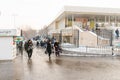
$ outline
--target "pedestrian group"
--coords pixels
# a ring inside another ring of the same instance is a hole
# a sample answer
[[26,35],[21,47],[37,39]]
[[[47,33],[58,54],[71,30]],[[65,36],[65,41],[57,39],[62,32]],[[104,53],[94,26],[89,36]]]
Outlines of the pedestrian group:
[[[49,56],[47,57],[51,58],[51,54],[54,53],[55,53],[56,58],[57,57],[60,56],[60,51],[62,54],[62,50],[59,45],[59,42],[56,40],[55,39],[53,40],[48,39],[47,41],[44,41],[44,46],[43,43],[39,43],[39,41],[36,42],[36,47],[39,48],[39,45],[42,44],[42,45],[40,46],[45,48],[45,53]],[[24,46],[24,48],[28,55],[28,59],[31,59],[33,51],[33,44],[32,40],[27,40],[29,41],[25,41]]]

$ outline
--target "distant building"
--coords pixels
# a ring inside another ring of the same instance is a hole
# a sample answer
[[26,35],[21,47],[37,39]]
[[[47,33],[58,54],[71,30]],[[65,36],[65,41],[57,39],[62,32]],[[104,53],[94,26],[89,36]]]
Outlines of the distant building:
[[[98,29],[96,28],[103,29],[113,29],[120,28],[120,9],[112,8],[103,8],[87,7],[71,6],[65,6],[58,15],[51,23],[51,24],[48,25],[48,34],[49,36],[53,36],[57,39],[63,43],[64,42],[68,42],[74,44],[85,45],[83,44],[88,45],[97,45],[96,42],[97,44],[96,40],[97,42],[97,37],[90,32],[91,33],[85,34],[81,32],[84,31],[90,31]],[[83,37],[88,35],[89,34],[91,34],[92,39],[85,37],[87,38]],[[90,39],[91,41],[91,42],[89,41]]]

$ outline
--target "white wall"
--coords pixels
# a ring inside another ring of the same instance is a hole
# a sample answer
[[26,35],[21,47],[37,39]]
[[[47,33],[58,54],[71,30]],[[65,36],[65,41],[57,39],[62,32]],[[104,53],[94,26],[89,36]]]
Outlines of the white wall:
[[48,34],[56,33],[60,33],[60,30],[65,28],[65,19],[61,19],[58,23],[58,29],[56,29],[56,22],[54,22],[49,26],[48,30]]
[[59,29],[65,29],[65,19],[61,19],[58,24]]
[[6,60],[13,59],[13,52],[12,54],[13,46],[13,37],[0,37],[0,60],[4,60],[8,59]]
[[60,33],[61,28],[62,29],[65,29],[65,19],[61,19],[58,23],[58,29],[56,29],[52,32],[56,33]]
[[92,34],[92,32],[88,31],[83,31],[85,32],[80,32],[79,39],[79,41],[80,45],[91,46],[97,46],[97,35]]
[[54,32],[55,28],[55,22],[54,22],[50,25],[49,25],[48,29],[48,33],[49,35]]

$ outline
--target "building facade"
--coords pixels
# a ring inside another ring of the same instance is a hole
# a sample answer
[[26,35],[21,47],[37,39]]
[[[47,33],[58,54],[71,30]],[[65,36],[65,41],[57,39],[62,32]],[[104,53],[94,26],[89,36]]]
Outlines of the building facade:
[[[66,42],[74,44],[84,45],[84,43],[86,43],[89,45],[98,45],[93,43],[95,42],[93,41],[90,42],[92,43],[88,43],[89,42],[88,40],[93,40],[89,38],[87,38],[89,39],[83,43],[83,41],[81,42],[85,38],[86,39],[84,36],[85,36],[89,34],[94,31],[97,29],[110,29],[114,30],[118,28],[119,30],[120,26],[120,9],[110,8],[101,8],[87,7],[71,6],[65,6],[63,10],[59,14],[52,23],[48,25],[48,33],[50,36],[54,36],[57,39],[63,43]],[[93,35],[95,39],[92,39],[96,41],[101,40],[100,37],[98,40],[97,38],[95,34]],[[109,41],[109,40],[107,41],[102,41],[108,43]],[[84,32],[85,31],[87,32],[84,34],[83,34]],[[88,32],[89,33],[87,34],[86,33]],[[91,31],[91,32],[89,32],[88,31]],[[82,35],[83,37],[81,37]]]

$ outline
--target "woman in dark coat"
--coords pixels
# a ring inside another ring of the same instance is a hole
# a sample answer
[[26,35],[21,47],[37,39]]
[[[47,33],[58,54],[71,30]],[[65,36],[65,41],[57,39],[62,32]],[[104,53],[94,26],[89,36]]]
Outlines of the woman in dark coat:
[[28,40],[27,45],[28,45],[27,50],[29,60],[30,59],[32,55],[33,51],[33,44],[31,40]]
[[59,42],[56,41],[54,44],[55,51],[55,55],[58,56],[59,56]]
[[27,51],[28,45],[27,40],[24,45],[24,48],[27,53]]
[[47,43],[46,52],[47,50],[49,58],[51,57],[52,49],[51,42],[50,39]]

